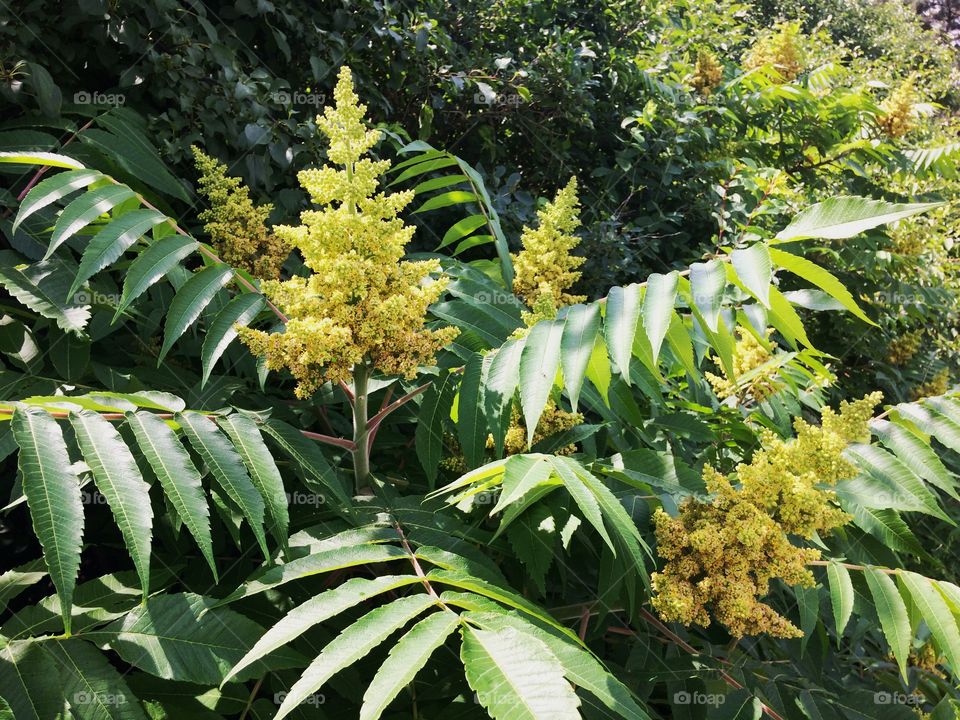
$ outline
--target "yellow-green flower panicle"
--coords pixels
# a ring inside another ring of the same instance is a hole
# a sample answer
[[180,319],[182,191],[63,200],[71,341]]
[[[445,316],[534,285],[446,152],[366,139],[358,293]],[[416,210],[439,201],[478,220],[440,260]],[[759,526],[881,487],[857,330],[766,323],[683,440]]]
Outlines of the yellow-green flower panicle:
[[807,565],[820,558],[820,550],[793,545],[790,536],[808,539],[846,524],[850,519],[835,503],[832,485],[855,476],[857,470],[841,456],[848,443],[869,439],[868,421],[881,396],[876,392],[860,400],[841,404],[839,414],[825,407],[819,428],[799,419],[795,422],[796,438],[785,442],[769,431],[762,435],[762,447],[748,464],[739,464],[732,480],[708,465],[702,473],[711,500],[685,499],[676,518],[658,509],[654,517],[658,555],[666,562],[662,571],[652,575],[653,605],[665,620],[707,626],[715,618],[735,637],[765,633],[784,638],[801,636],[799,629],[761,600],[768,592],[770,580],[779,579],[790,585],[813,586],[816,582]]
[[222,260],[233,267],[243,269],[260,279],[274,279],[279,276],[282,264],[290,254],[290,247],[268,229],[266,222],[272,208],[271,204],[255,206],[249,195],[249,189],[242,184],[240,179],[228,176],[226,165],[207,155],[194,145],[192,149],[200,177],[198,181],[199,192],[207,197],[211,207],[200,213],[199,217],[211,239],[211,243]]
[[698,50],[691,83],[695,90],[705,96],[709,96],[722,83],[723,67],[714,54],[706,50]]
[[908,133],[916,127],[915,111],[914,107],[917,101],[917,94],[911,77],[900,84],[880,105],[882,113],[877,118],[878,125],[889,138],[893,139],[900,138]]
[[376,161],[363,157],[379,140],[380,132],[367,129],[364,120],[365,107],[358,102],[349,68],[342,68],[334,94],[336,104],[316,120],[330,144],[328,159],[343,168],[328,167],[300,172],[297,177],[319,209],[302,212],[300,226],[277,226],[277,236],[301,252],[311,276],[264,283],[263,290],[289,318],[284,332],[270,334],[250,329],[241,330],[241,337],[255,354],[264,356],[270,369],[287,368],[298,381],[297,396],[307,397],[325,382],[348,381],[357,365],[366,362],[385,374],[412,377],[419,366],[433,362],[434,354],[457,336],[457,328],[429,329],[424,324],[428,307],[437,300],[447,285],[437,261],[410,262],[401,260],[415,229],[396,217],[413,198],[412,191],[390,194],[376,191],[381,177],[390,167],[389,161]]
[[785,23],[778,26],[775,32],[763,36],[755,43],[744,58],[743,65],[746,70],[751,70],[768,65],[777,70],[784,82],[790,82],[797,78],[804,70],[804,58],[800,42],[801,38],[799,23]]
[[568,290],[579,280],[581,273],[577,270],[586,259],[569,253],[579,245],[579,238],[573,234],[580,224],[576,177],[557,193],[556,198],[537,213],[539,222],[536,229],[524,228],[521,239],[523,248],[518,254],[513,255],[515,274],[513,290],[532,310],[524,320],[528,327],[540,320],[554,317],[560,307],[584,301],[584,297],[570,294]]

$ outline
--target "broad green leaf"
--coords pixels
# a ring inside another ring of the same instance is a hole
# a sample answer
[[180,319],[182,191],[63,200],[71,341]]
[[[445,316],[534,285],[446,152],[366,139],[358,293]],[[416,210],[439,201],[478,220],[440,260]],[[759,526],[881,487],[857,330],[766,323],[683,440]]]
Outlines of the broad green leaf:
[[923,549],[919,541],[897,512],[891,509],[879,509],[867,508],[860,505],[842,503],[843,509],[853,515],[856,525],[868,533],[878,538],[891,549],[923,554]]
[[62,432],[56,420],[41,408],[18,406],[11,420],[11,427],[19,449],[18,467],[22,476],[22,487],[30,512],[34,530],[42,548],[49,575],[60,599],[66,634],[70,635],[72,602],[79,566],[84,521],[82,499],[78,477],[73,468]]
[[520,400],[527,433],[527,443],[529,447],[555,381],[560,364],[560,351],[564,322],[559,320],[539,322],[530,331],[522,351],[519,366],[519,378]]
[[572,410],[576,413],[579,396],[601,322],[599,306],[595,303],[586,305],[578,304],[569,308],[564,318],[564,325],[561,343],[561,359],[564,387],[570,399]]
[[53,153],[43,152],[0,152],[0,163],[7,163],[37,165],[70,169],[84,169],[85,166],[79,162],[69,157]]
[[126,213],[111,222],[94,236],[83,252],[78,273],[67,296],[72,296],[88,279],[114,262],[128,249],[153,227],[167,220],[166,216],[152,209],[141,209]]
[[266,446],[256,423],[250,418],[237,413],[233,413],[218,419],[219,426],[228,435],[241,458],[253,482],[263,499],[270,528],[282,548],[287,544],[289,520],[287,497],[280,472],[270,452]]
[[854,605],[854,590],[848,569],[841,563],[832,561],[826,566],[833,612],[837,634],[838,646],[851,616]]
[[167,497],[197,543],[213,574],[217,579],[217,572],[213,554],[208,506],[200,475],[194,466],[185,447],[167,423],[152,413],[142,412],[126,413],[126,422],[132,431],[140,449],[157,478]]
[[716,332],[722,300],[724,290],[726,286],[726,272],[723,261],[717,260],[712,260],[706,263],[695,263],[690,266],[690,284],[693,303],[702,315],[708,327],[712,332]]
[[674,312],[671,317],[671,321],[666,338],[671,351],[680,362],[689,376],[694,378],[698,376],[698,368],[690,332],[683,320],[678,313]]
[[809,348],[813,346],[807,334],[802,320],[794,308],[782,293],[776,287],[770,286],[769,291],[769,297],[770,307],[768,315],[771,324],[796,348],[798,341]]
[[669,328],[674,309],[677,292],[678,280],[678,275],[676,271],[665,274],[652,273],[648,278],[642,306],[642,313],[643,325],[650,343],[652,360],[655,364],[659,355],[661,346]]
[[495,351],[488,374],[484,394],[485,411],[494,440],[495,449],[497,456],[502,456],[505,436],[509,426],[514,405],[514,398],[519,380],[519,369],[522,353],[525,343],[525,339],[511,339]]
[[47,576],[44,561],[38,558],[0,574],[0,611],[5,610],[9,602],[21,593]]
[[577,472],[559,456],[552,458],[552,464],[556,473],[562,480],[565,487],[587,520],[597,531],[614,555],[616,555],[616,548],[608,533],[603,520],[603,515],[596,497]]
[[360,712],[360,720],[378,720],[392,701],[413,679],[417,673],[426,663],[435,650],[440,647],[460,622],[457,615],[448,611],[435,612],[412,627],[391,649],[387,658],[380,667],[364,693],[362,706]]
[[[919,478],[903,463],[894,456],[876,445],[853,444],[845,450],[844,454],[857,467],[883,483],[890,495],[890,504],[877,504],[872,507],[889,507],[896,509],[918,510],[940,518],[949,523],[953,522],[940,507],[937,497],[930,492]],[[846,488],[854,485],[857,481],[847,481]]]
[[475,352],[468,359],[464,368],[460,385],[457,404],[457,432],[464,458],[469,469],[482,465],[487,433],[483,405],[483,384],[484,356]]
[[863,311],[857,303],[853,296],[837,278],[826,270],[805,258],[782,251],[771,247],[769,251],[772,261],[778,266],[806,280],[822,290],[859,318],[872,325],[876,325]]
[[196,250],[199,245],[193,238],[177,235],[172,235],[155,242],[142,251],[131,264],[125,278],[121,297],[115,316],[119,316],[129,305],[152,285],[178,265],[180,261]]
[[264,306],[264,297],[255,293],[245,293],[235,297],[226,304],[210,325],[205,335],[201,353],[202,385],[206,384],[214,366],[238,334],[237,327],[245,327],[253,320]]
[[536,503],[520,514],[514,523],[513,521],[505,533],[516,558],[524,567],[524,585],[531,583],[535,586],[541,598],[547,595],[547,575],[553,562],[556,543],[557,530],[554,526],[555,520],[553,511],[544,503]]
[[899,204],[857,196],[838,196],[816,204],[800,212],[775,238],[780,242],[787,242],[810,238],[829,239],[841,239],[853,237],[875,227],[902,219],[939,207],[942,203]]
[[336,588],[322,593],[301,604],[289,612],[263,635],[250,650],[230,671],[223,680],[224,684],[251,664],[292,641],[314,626],[338,615],[348,609],[390,591],[420,582],[416,575],[382,575],[374,579],[352,578]]
[[57,640],[45,644],[44,648],[54,660],[63,694],[71,703],[71,716],[77,720],[146,720],[147,716],[121,674],[110,663],[101,651],[90,643],[77,639]]
[[148,596],[150,584],[150,560],[153,514],[149,493],[150,488],[143,478],[131,452],[113,425],[94,411],[83,410],[78,413],[70,413],[70,421],[79,447],[84,459],[91,471],[98,489],[107,501],[139,576],[144,597]]
[[295,428],[279,420],[271,419],[261,424],[261,430],[271,437],[284,451],[299,464],[307,476],[316,480],[338,500],[338,506],[346,510],[351,507],[351,499],[346,493],[335,472],[319,448],[316,442],[307,438]]
[[428,594],[419,594],[395,600],[368,613],[348,627],[326,646],[290,690],[279,708],[275,720],[280,720],[326,683],[328,679],[341,670],[359,660],[418,615],[436,603]]
[[931,580],[913,572],[901,571],[897,575],[909,591],[912,598],[934,638],[940,650],[946,657],[952,673],[956,676],[960,676],[960,632],[956,619],[943,596]]
[[499,611],[471,611],[465,615],[484,629],[496,631],[511,627],[524,634],[531,635],[545,644],[553,655],[561,662],[564,674],[574,685],[591,693],[619,717],[629,720],[650,720],[650,716],[636,701],[627,687],[601,665],[590,651],[556,631],[535,621],[529,621],[512,614],[506,614]]
[[731,255],[731,264],[736,276],[743,284],[765,307],[769,308],[769,291],[772,278],[772,267],[769,249],[765,243],[759,242],[745,249],[734,250]]
[[629,386],[630,382],[630,362],[633,352],[634,339],[641,311],[640,286],[635,284],[622,287],[612,287],[607,297],[604,330],[607,349],[610,360],[615,364],[623,379]]
[[60,245],[103,214],[108,212],[121,203],[135,197],[135,193],[125,185],[110,184],[88,192],[73,201],[65,207],[55,223],[50,242],[43,259],[48,259]]
[[479,702],[495,720],[580,720],[579,699],[564,676],[563,665],[542,641],[509,627],[494,631],[476,629],[463,625],[461,655],[468,684],[477,694]]
[[63,720],[65,699],[55,661],[42,647],[42,643],[27,640],[7,642],[0,650],[0,696],[11,706],[14,720]]
[[[88,638],[98,643],[106,643],[126,662],[142,671],[163,679],[215,686],[221,683],[230,669],[246,654],[263,632],[261,626],[242,615],[226,608],[213,608],[211,599],[188,593],[156,595],[104,629],[88,633]],[[299,663],[299,654],[283,648],[269,659],[258,662],[238,679],[258,678],[272,669],[295,666]]]
[[12,227],[12,233],[16,232],[21,223],[34,213],[47,206],[78,190],[88,186],[104,176],[99,172],[91,169],[80,169],[63,172],[40,182],[28,192],[22,201]]
[[270,557],[264,533],[264,515],[265,505],[263,499],[247,473],[242,460],[237,451],[212,420],[199,413],[178,413],[175,418],[181,426],[192,447],[203,460],[217,483],[236,504],[249,524],[265,557]]
[[193,274],[179,290],[170,304],[164,327],[164,341],[158,356],[158,365],[164,358],[176,340],[183,335],[213,298],[233,277],[234,271],[229,265],[220,264],[207,267]]
[[912,637],[911,625],[905,604],[896,585],[887,573],[868,567],[864,573],[881,623],[881,627],[902,674],[906,679],[906,665],[910,649]]

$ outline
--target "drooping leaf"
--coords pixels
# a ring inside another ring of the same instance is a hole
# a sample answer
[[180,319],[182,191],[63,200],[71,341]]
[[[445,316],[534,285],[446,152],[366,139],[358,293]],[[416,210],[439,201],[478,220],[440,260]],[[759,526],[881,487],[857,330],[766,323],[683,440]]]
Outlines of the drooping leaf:
[[643,325],[650,343],[652,361],[656,363],[662,343],[667,333],[672,318],[677,291],[678,281],[678,275],[675,271],[667,274],[652,273],[648,278],[642,306]]
[[45,411],[35,407],[18,406],[10,422],[19,449],[18,466],[23,478],[22,482],[35,533],[41,545],[49,576],[57,592],[62,610],[65,631],[70,634],[72,600],[79,568],[84,519],[79,480],[73,468],[62,432],[56,420]]
[[115,316],[119,316],[129,305],[152,285],[178,265],[180,261],[196,250],[199,245],[194,239],[179,235],[171,235],[152,244],[140,253],[130,266],[125,278],[120,300]]
[[78,190],[86,187],[104,176],[97,171],[90,169],[68,170],[41,181],[24,196],[12,226],[12,232],[15,233],[22,222],[37,211]]
[[769,248],[770,258],[775,264],[810,282],[836,300],[845,308],[859,318],[872,325],[876,325],[863,311],[852,295],[838,279],[826,270],[805,258],[782,251],[775,248]]
[[149,494],[149,486],[144,480],[131,452],[115,428],[97,413],[89,410],[84,410],[70,414],[70,421],[83,457],[91,471],[98,489],[107,501],[141,581],[144,598],[148,595],[150,584],[150,561],[153,514]]
[[722,300],[724,290],[726,286],[726,273],[723,262],[719,260],[712,260],[706,263],[695,263],[690,266],[690,280],[692,298],[694,303],[704,318],[708,327],[711,331],[716,332]]
[[886,573],[869,567],[864,573],[879,617],[882,629],[892,652],[898,663],[902,676],[906,678],[906,666],[912,638],[911,625],[905,604],[895,584]]
[[76,199],[66,206],[55,223],[50,242],[43,259],[48,259],[60,245],[101,215],[108,212],[121,203],[135,196],[132,190],[124,185],[110,184],[88,192]]
[[554,384],[560,364],[560,351],[564,322],[557,320],[538,323],[532,328],[526,339],[521,355],[519,366],[520,401],[527,432],[528,447],[532,442],[533,436]]
[[639,285],[634,284],[623,287],[613,287],[607,296],[604,330],[608,354],[610,359],[617,367],[624,381],[629,385],[630,381],[629,367],[641,308]]
[[772,265],[769,250],[765,243],[757,243],[745,249],[734,250],[731,256],[732,268],[741,282],[764,306],[769,308],[769,291],[772,278]]
[[569,308],[564,318],[564,325],[561,343],[561,362],[565,389],[570,399],[573,413],[577,411],[579,396],[601,322],[599,305],[592,303],[587,305],[576,305]]
[[843,564],[831,560],[827,567],[827,573],[834,618],[839,643],[851,616],[854,606],[854,591],[849,571]]
[[238,334],[237,326],[244,327],[251,322],[265,305],[264,298],[256,293],[244,293],[230,300],[218,314],[206,332],[201,352],[202,384],[206,384],[214,366]]
[[234,271],[229,265],[217,264],[203,269],[192,275],[176,294],[169,307],[164,327],[164,341],[157,359],[160,364],[176,340],[185,333],[216,294],[223,287],[233,278]]
[[126,413],[126,422],[132,431],[140,449],[160,483],[166,496],[197,543],[215,578],[217,574],[213,553],[208,507],[200,476],[193,464],[186,449],[167,423],[153,414],[142,412]]

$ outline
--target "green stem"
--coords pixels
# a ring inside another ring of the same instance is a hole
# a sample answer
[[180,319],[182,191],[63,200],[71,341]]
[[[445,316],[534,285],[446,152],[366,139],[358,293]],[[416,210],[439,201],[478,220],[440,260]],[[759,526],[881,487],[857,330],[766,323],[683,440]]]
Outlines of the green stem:
[[361,363],[354,366],[354,397],[352,406],[353,412],[354,434],[353,438],[354,446],[352,453],[354,466],[356,494],[363,494],[368,490],[370,483],[370,461],[368,435],[369,437],[368,400],[368,383],[370,372],[367,366]]

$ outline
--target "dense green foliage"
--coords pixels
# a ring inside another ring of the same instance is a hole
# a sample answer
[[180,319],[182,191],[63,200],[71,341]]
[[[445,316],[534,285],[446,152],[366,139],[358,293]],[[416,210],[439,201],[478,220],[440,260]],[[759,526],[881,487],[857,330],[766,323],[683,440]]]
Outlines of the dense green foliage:
[[960,718],[960,480],[960,333],[954,243],[959,227],[956,57],[905,7],[889,2],[521,3],[78,2],[27,1],[0,11],[0,288],[0,717],[21,719],[524,718],[881,718]]

